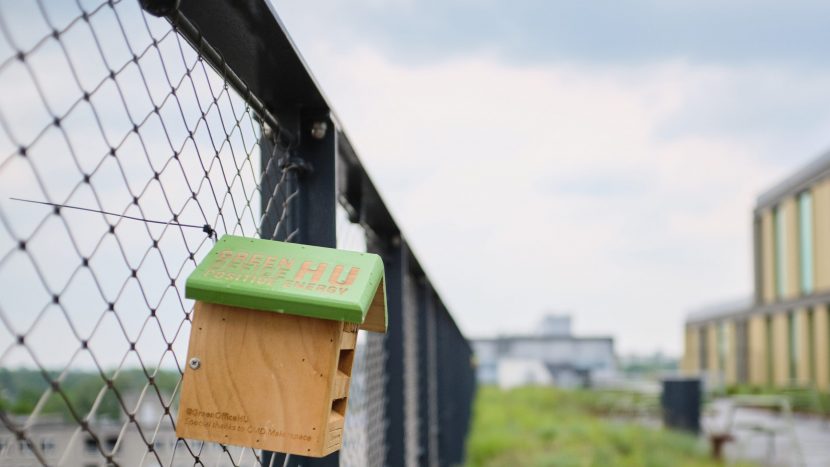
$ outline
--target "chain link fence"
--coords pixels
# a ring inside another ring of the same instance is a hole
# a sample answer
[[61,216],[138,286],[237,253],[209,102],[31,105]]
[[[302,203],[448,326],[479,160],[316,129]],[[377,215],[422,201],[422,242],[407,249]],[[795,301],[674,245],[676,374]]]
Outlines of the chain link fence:
[[[175,438],[176,410],[191,324],[192,302],[184,298],[184,281],[220,235],[229,234],[321,244],[321,235],[335,238],[338,247],[379,252],[385,259],[389,283],[390,333],[386,336],[360,333],[342,451],[326,459],[290,459],[291,465],[452,465],[463,461],[463,446],[474,387],[470,349],[406,244],[336,122],[329,119],[330,159],[321,158],[302,135],[304,116],[291,117],[305,91],[290,85],[262,87],[265,81],[246,71],[251,63],[227,45],[241,35],[269,45],[258,50],[287,73],[301,61],[292,48],[264,36],[284,34],[266,2],[181,2],[151,2],[148,14],[137,1],[0,2],[0,465],[281,465],[283,457],[249,449]],[[191,8],[221,23],[234,20],[217,9],[229,9],[257,26],[235,30],[193,20]],[[304,68],[297,75],[313,83]]]

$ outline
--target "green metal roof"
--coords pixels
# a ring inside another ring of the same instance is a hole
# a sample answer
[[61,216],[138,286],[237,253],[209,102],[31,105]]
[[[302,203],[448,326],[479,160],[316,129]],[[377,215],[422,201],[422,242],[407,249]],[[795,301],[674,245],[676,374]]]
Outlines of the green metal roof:
[[383,263],[379,255],[244,237],[224,235],[186,280],[185,297],[211,303],[361,324],[362,329],[379,332],[386,331],[386,306]]

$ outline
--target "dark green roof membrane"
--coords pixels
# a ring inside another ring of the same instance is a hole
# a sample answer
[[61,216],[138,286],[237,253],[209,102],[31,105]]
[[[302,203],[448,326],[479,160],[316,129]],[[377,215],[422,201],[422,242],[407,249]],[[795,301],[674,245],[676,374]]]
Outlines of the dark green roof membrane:
[[386,303],[383,277],[384,273],[382,261],[378,255],[244,237],[224,235],[186,280],[186,297],[206,302],[246,308],[361,324],[367,330],[386,332]]

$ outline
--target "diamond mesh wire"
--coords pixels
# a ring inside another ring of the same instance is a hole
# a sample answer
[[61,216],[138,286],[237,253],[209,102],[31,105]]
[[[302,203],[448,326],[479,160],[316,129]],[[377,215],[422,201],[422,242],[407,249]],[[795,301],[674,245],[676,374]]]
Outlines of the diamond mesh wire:
[[[384,390],[386,382],[384,371],[385,354],[382,335],[359,331],[350,385],[348,413],[345,421],[343,445],[340,452],[340,466],[368,467],[383,466],[385,461],[384,437],[386,425],[384,413]],[[349,223],[345,210],[338,208],[337,227],[337,248],[367,252],[365,230],[358,224]]]
[[[196,465],[259,465],[257,451],[176,439],[174,432],[176,405],[191,322],[192,302],[184,298],[184,280],[212,245],[213,238],[199,227],[207,224],[215,232],[289,240],[297,233],[286,231],[296,190],[295,173],[279,166],[287,149],[269,138],[253,109],[167,21],[145,14],[135,1],[19,2],[10,0],[0,3],[0,464],[17,465]],[[88,208],[119,214],[111,215],[13,201],[12,197]],[[153,224],[131,220],[122,215],[162,222]]]
[[[299,184],[295,170],[284,162],[289,150],[258,117],[259,101],[248,93],[239,94],[228,82],[240,87],[237,77],[218,74],[207,62],[216,56],[200,54],[170,22],[144,14],[135,1],[17,2],[0,0],[0,465],[258,465],[261,457],[253,450],[175,439],[174,426],[193,303],[183,297],[183,282],[219,234],[228,233],[290,241],[297,237],[295,205]],[[416,305],[413,278],[407,275],[404,287],[404,403],[407,465],[439,465],[439,389],[437,336],[446,325],[430,313],[422,325],[413,315]],[[381,467],[387,460],[385,399],[387,391],[385,336],[361,332],[352,377],[349,409],[340,464]],[[366,251],[366,231],[340,211],[337,224],[338,247]],[[12,197],[108,212],[97,213],[16,201]],[[428,439],[417,439],[418,431],[426,431]],[[462,360],[457,370],[470,371]]]

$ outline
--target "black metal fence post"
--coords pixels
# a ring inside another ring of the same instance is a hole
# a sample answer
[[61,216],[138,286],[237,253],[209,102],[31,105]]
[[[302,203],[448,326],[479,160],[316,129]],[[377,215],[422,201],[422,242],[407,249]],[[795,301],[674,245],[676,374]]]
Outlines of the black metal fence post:
[[306,116],[301,123],[299,145],[295,155],[289,160],[289,164],[298,166],[300,173],[299,207],[300,225],[297,241],[301,243],[332,248],[336,247],[336,207],[337,201],[335,160],[336,162],[337,134],[333,123],[326,113],[322,114]]
[[435,376],[431,373],[432,367],[429,357],[435,353],[431,349],[432,341],[430,337],[430,315],[432,311],[432,290],[425,277],[421,276],[418,280],[418,297],[417,308],[418,334],[418,395],[419,399],[418,416],[419,420],[418,435],[419,442],[418,465],[433,465],[430,461],[431,440],[430,431],[432,423],[430,406],[431,402],[430,391],[430,385]]
[[385,414],[387,423],[385,436],[386,448],[386,464],[392,466],[405,466],[404,393],[404,370],[403,365],[404,355],[403,338],[404,326],[403,322],[404,304],[404,276],[408,268],[406,247],[399,236],[394,236],[380,246],[385,265],[388,318],[388,328],[384,343],[386,355],[385,367],[386,383]]
[[419,465],[420,437],[420,426],[422,422],[419,417],[420,399],[420,389],[419,380],[423,377],[419,371],[420,336],[423,330],[419,325],[418,314],[419,310],[420,268],[416,258],[408,250],[407,255],[408,267],[404,270],[402,320],[403,334],[402,344],[403,348],[403,357],[402,366],[403,370],[404,448],[404,465],[414,467]]
[[472,363],[472,352],[468,342],[462,336],[445,307],[441,304],[436,315],[437,329],[437,353],[441,359],[438,369],[437,381],[438,411],[439,420],[438,447],[438,465],[456,465],[464,460],[465,436],[468,429],[471,410],[470,402],[473,397],[475,385],[474,369]]
[[[287,152],[279,161],[282,171],[292,171],[296,173],[297,195],[290,218],[282,220],[288,225],[296,226],[296,230],[288,230],[288,240],[311,245],[330,247],[336,247],[336,170],[337,132],[331,119],[324,113],[305,115],[301,120],[298,146],[293,150]],[[312,458],[300,456],[290,456],[289,465],[300,467],[330,467],[339,465],[339,451],[322,458]],[[262,466],[282,466],[285,460],[285,454],[264,452],[262,458]],[[276,202],[285,201],[282,197]]]
[[427,384],[428,396],[429,424],[428,433],[430,450],[428,455],[429,465],[435,467],[440,466],[440,422],[439,390],[440,380],[438,358],[438,326],[439,300],[436,294],[430,289],[428,304],[426,324],[427,348],[427,373],[430,377]]

